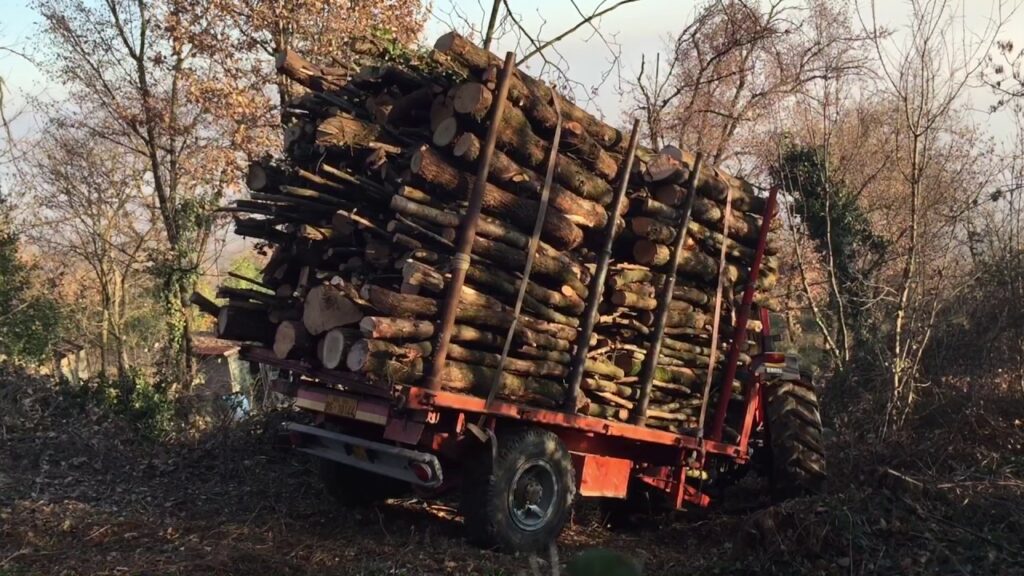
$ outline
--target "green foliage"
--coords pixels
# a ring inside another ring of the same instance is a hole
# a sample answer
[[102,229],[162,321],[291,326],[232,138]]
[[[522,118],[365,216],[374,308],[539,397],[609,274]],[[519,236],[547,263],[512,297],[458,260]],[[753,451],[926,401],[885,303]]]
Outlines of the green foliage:
[[860,266],[865,257],[871,257],[869,261],[878,261],[888,248],[886,241],[872,231],[870,223],[847,184],[841,180],[833,177],[825,153],[817,147],[807,146],[793,146],[784,152],[778,165],[774,168],[775,178],[794,199],[794,211],[803,221],[811,237],[821,253],[828,254],[830,244],[838,281],[844,284],[857,282],[867,270]]
[[12,229],[5,200],[0,196],[0,355],[19,362],[41,362],[47,358],[58,338],[60,319],[59,309],[54,299],[38,290],[33,284],[32,268],[19,257],[19,237]]
[[[252,253],[246,252],[232,262],[230,272],[237,275],[253,279],[258,281],[262,275],[262,267]],[[270,291],[248,282],[234,277],[229,277],[222,282],[223,286],[261,291],[270,293]]]
[[199,279],[202,251],[213,224],[213,210],[220,201],[219,193],[183,198],[176,204],[174,212],[174,235],[176,239],[166,252],[158,253],[149,272],[158,280],[160,299],[164,308],[167,327],[168,361],[179,379],[189,376],[182,371],[186,352],[186,335],[188,307],[185,303]]
[[161,439],[172,431],[174,415],[174,406],[167,396],[140,371],[135,369],[129,369],[119,378],[102,375],[83,383],[79,391],[84,397],[106,411],[130,422],[136,426],[143,435],[152,439]]

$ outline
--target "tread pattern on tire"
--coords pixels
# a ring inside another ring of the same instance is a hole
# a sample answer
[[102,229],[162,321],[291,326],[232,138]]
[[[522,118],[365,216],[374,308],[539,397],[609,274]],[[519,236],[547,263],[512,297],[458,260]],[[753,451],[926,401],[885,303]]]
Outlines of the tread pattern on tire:
[[[549,431],[533,427],[507,431],[499,436],[496,462],[492,465],[489,451],[485,450],[468,464],[464,473],[461,505],[468,540],[476,545],[490,549],[496,548],[508,552],[529,552],[541,549],[557,538],[569,516],[576,496],[575,474],[570,455],[556,435]],[[513,526],[507,510],[507,490],[519,462],[533,457],[545,457],[552,465],[562,487],[561,504],[547,525],[533,532],[522,532]]]
[[812,384],[809,379],[798,381],[768,382],[765,394],[765,412],[769,436],[772,459],[772,482],[775,498],[780,499],[824,492],[826,481],[825,453],[818,401]]

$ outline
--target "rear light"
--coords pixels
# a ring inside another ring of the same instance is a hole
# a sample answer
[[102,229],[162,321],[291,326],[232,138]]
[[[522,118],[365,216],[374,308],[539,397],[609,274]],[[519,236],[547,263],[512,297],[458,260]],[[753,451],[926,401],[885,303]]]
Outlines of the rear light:
[[409,467],[420,481],[425,483],[430,482],[433,478],[433,469],[428,465],[421,462],[410,462]]
[[786,359],[786,355],[783,353],[775,353],[773,352],[764,354],[763,358],[765,363],[774,363],[776,364],[781,363],[785,363]]

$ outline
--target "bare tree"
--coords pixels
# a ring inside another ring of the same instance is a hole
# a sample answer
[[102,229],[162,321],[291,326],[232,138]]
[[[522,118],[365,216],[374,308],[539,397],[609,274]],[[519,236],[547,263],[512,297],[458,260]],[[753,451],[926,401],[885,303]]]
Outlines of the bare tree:
[[827,2],[816,1],[795,5],[777,0],[765,3],[742,0],[712,0],[701,7],[693,21],[676,36],[666,55],[644,60],[628,91],[632,98],[631,112],[644,120],[650,142],[655,148],[669,141],[687,148],[706,150],[712,163],[719,164],[736,156],[735,140],[742,128],[771,124],[769,116],[780,104],[810,81],[841,72],[836,67],[860,65],[828,57],[851,41],[837,29],[806,27],[807,22],[835,22],[838,9]]
[[[77,263],[84,264],[90,273],[82,288],[87,293],[95,291],[99,305],[98,326],[85,326],[84,336],[97,343],[100,353],[101,372],[108,373],[108,358],[113,357],[117,375],[122,380],[129,365],[128,344],[131,335],[127,332],[133,306],[132,299],[140,293],[140,287],[150,289],[152,283],[146,269],[156,238],[156,211],[146,196],[145,164],[138,159],[124,155],[112,144],[66,126],[58,120],[48,125],[47,136],[34,145],[28,160],[32,166],[22,183],[36,215],[27,235],[50,262],[59,261],[61,274],[74,269]],[[151,308],[155,302],[148,296],[142,308]]]
[[[895,108],[898,149],[894,158],[900,180],[906,188],[906,220],[900,224],[899,272],[891,287],[893,302],[886,363],[889,368],[890,390],[887,425],[899,424],[912,407],[915,397],[915,384],[922,355],[928,344],[942,300],[935,297],[921,271],[926,211],[943,192],[943,181],[935,176],[947,171],[936,162],[949,162],[940,152],[948,145],[965,89],[982,68],[1006,15],[999,3],[984,31],[968,31],[962,17],[962,5],[951,0],[911,0],[910,22],[904,33],[886,39],[878,24],[876,6],[873,1],[860,15],[863,28],[871,33],[882,82]],[[956,227],[946,222],[947,235]],[[935,238],[927,238],[933,247]]]
[[188,383],[191,371],[188,350],[191,329],[187,302],[198,275],[203,252],[211,231],[208,211],[237,172],[237,156],[223,135],[207,129],[216,111],[195,104],[187,96],[195,70],[190,68],[194,48],[169,36],[163,23],[169,6],[158,0],[106,0],[96,3],[85,0],[40,0],[36,6],[43,18],[46,67],[68,90],[68,100],[62,104],[63,120],[70,127],[113,145],[122,155],[145,163],[146,186],[159,219],[162,250],[157,252],[151,269],[160,283],[166,309],[172,371],[177,383]]

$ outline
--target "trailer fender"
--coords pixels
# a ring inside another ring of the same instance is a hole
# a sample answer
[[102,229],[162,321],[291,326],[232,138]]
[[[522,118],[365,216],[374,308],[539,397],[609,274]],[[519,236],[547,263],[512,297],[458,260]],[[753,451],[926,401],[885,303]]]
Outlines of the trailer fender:
[[578,452],[571,452],[579,495],[589,497],[625,498],[627,494],[632,464],[631,460]]

